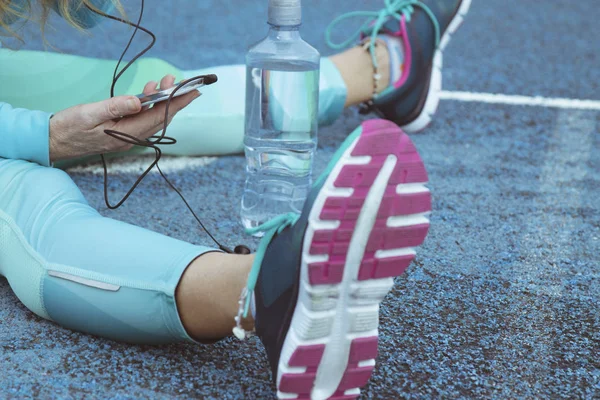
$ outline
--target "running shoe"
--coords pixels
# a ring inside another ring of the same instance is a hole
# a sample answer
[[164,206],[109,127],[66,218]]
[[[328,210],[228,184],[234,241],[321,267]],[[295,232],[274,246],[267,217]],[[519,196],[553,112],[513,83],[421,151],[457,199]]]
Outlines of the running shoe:
[[[350,135],[337,152],[325,171],[315,183],[300,216],[292,214],[283,215],[247,233],[264,232],[244,294],[254,293],[254,298],[244,295],[240,301],[240,317],[247,316],[250,309],[255,309],[255,331],[266,349],[279,399],[356,399],[373,372],[377,355],[379,310],[380,304],[394,284],[394,277],[403,273],[415,257],[415,248],[423,243],[429,228],[428,215],[431,209],[430,191],[426,188],[427,172],[414,144],[394,123],[384,120],[370,120],[365,122]],[[243,337],[245,333],[238,324],[236,335]]]
[[[362,113],[372,113],[396,123],[405,131],[410,133],[419,131],[428,126],[438,107],[442,85],[443,52],[454,34],[462,23],[470,7],[471,0],[385,0],[385,7],[379,11],[357,11],[344,14],[335,19],[326,30],[327,41],[330,46],[337,49],[343,48],[360,38],[366,49],[370,51],[375,69],[375,79],[379,79],[377,60],[375,54],[378,39],[382,39],[387,45],[390,54],[391,82],[387,89],[376,95],[361,108]],[[351,17],[366,17],[367,19],[360,29],[346,42],[338,44],[331,42],[331,31],[340,22]],[[391,38],[401,39],[400,62],[394,61],[397,51],[390,47]]]

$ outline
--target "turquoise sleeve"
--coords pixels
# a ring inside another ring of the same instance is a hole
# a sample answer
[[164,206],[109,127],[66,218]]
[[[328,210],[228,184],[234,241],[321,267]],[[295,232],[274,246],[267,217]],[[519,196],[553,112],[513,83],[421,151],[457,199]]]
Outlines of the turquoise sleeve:
[[49,121],[51,114],[40,111],[33,111],[25,109],[15,108],[6,103],[0,103],[0,158],[15,159],[20,159],[34,162],[44,166],[50,166],[49,147]]

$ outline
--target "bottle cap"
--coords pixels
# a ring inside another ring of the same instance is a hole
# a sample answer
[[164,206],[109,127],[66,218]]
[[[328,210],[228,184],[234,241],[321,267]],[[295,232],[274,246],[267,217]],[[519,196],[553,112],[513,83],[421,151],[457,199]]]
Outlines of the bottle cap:
[[268,23],[277,26],[291,26],[300,25],[302,20],[301,4],[301,0],[269,0]]

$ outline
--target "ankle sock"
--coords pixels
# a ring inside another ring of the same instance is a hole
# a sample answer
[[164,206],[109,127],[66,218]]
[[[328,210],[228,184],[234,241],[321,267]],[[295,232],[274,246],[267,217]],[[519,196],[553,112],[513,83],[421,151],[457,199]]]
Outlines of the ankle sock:
[[404,59],[404,45],[402,39],[399,37],[386,34],[381,34],[377,37],[385,42],[388,50],[389,64],[390,72],[389,70],[390,81],[388,87],[392,86],[401,78],[403,69]]

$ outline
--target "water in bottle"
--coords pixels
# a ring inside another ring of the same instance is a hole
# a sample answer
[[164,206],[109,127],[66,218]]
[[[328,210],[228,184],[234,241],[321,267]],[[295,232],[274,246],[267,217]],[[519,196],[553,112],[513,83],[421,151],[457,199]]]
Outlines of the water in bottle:
[[299,31],[301,19],[300,0],[271,0],[269,7],[269,33],[266,38],[251,48],[247,55],[246,100],[245,129],[246,179],[241,207],[241,220],[246,228],[255,227],[278,215],[289,212],[300,213],[312,184],[312,165],[317,143],[317,125],[320,55],[315,49],[301,39]]

